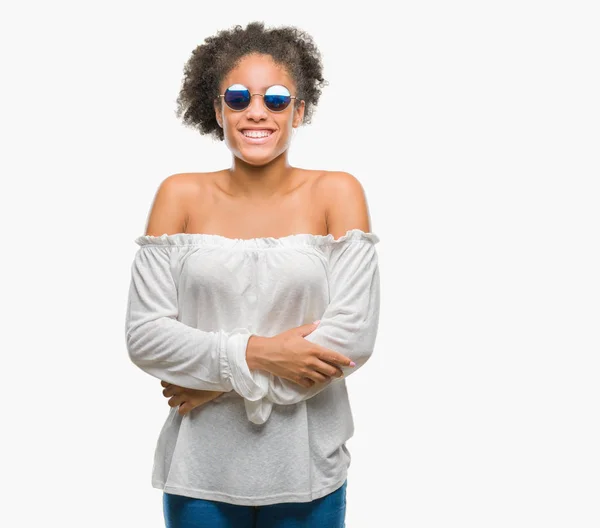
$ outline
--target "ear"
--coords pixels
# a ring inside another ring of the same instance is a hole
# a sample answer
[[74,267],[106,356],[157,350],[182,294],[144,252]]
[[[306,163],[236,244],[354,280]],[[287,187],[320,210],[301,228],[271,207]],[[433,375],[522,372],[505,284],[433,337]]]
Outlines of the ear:
[[215,111],[215,115],[218,125],[222,128],[223,128],[222,117],[222,109],[221,102],[220,98],[216,98],[213,102],[213,106]]
[[305,100],[301,100],[295,105],[294,110],[294,114],[292,126],[295,128],[301,125],[301,124],[303,120],[305,108]]

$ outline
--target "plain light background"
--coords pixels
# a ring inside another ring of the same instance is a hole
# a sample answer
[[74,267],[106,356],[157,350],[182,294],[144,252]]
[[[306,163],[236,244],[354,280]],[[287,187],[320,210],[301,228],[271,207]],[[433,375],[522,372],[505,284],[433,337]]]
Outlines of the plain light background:
[[599,145],[600,135],[599,18],[593,1],[387,2],[373,0],[359,4],[314,2],[23,2],[2,9],[0,38],[3,80],[1,84],[3,261],[3,502],[0,524],[14,528],[58,524],[64,527],[163,527],[161,493],[150,485],[154,447],[169,407],[159,382],[131,364],[125,348],[124,322],[130,266],[159,182],[172,173],[215,170],[231,164],[227,147],[183,126],[173,114],[184,65],[195,47],[218,30],[260,19],[269,26],[294,25],[311,33],[322,52],[326,85],[312,123],[298,131],[290,151],[290,162],[300,167],[349,171],[362,181],[369,201],[373,231],[378,234],[382,285],[381,319],[375,353],[365,368],[347,381],[357,430],[348,444],[352,457],[348,483],[347,527],[460,528],[599,527],[600,523],[599,332]]

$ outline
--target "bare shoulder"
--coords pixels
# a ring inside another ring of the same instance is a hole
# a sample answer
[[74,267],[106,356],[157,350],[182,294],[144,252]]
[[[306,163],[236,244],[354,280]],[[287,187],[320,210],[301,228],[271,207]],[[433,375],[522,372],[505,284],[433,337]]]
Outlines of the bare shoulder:
[[176,173],[165,178],[158,187],[148,217],[146,228],[146,235],[159,236],[163,234],[174,234],[184,232],[187,221],[190,202],[202,195],[202,187],[204,179],[197,173]]
[[320,192],[326,193],[335,199],[338,193],[343,193],[345,198],[354,196],[355,197],[364,197],[365,196],[363,187],[360,181],[353,175],[347,172],[341,171],[321,171],[317,180],[316,184],[319,188]]
[[328,231],[336,239],[342,236],[352,229],[359,229],[365,232],[371,232],[371,224],[366,194],[360,181],[352,174],[342,171],[324,171],[316,184],[319,189],[319,194],[325,197],[325,205]]

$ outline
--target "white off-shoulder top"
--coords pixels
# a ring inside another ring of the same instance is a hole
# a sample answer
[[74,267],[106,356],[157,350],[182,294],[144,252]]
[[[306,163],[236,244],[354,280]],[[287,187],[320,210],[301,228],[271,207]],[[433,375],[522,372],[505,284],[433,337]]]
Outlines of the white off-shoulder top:
[[[265,505],[283,502],[307,502],[324,496],[340,487],[345,481],[351,457],[344,443],[353,435],[354,427],[345,378],[359,370],[373,353],[379,320],[380,288],[376,235],[353,228],[337,240],[331,235],[296,234],[278,238],[235,239],[213,234],[179,234],[138,237],[135,241],[139,246],[132,263],[125,329],[127,351],[132,362],[148,374],[174,384],[195,389],[223,391],[223,395],[181,416],[175,407],[170,408],[156,445],[151,485],[169,493],[242,505]],[[341,367],[346,376],[307,388],[264,371],[249,369],[245,359],[248,339],[253,334],[268,337],[319,319],[321,324],[304,339],[346,355],[356,363],[356,367]]]

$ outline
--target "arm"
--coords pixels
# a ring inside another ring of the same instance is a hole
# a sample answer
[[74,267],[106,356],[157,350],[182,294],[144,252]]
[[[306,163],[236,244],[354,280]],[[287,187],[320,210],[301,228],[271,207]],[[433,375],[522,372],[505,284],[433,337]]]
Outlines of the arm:
[[245,361],[247,342],[251,334],[246,328],[239,328],[232,331],[205,332],[178,321],[179,312],[176,285],[171,271],[186,248],[171,244],[159,235],[181,232],[184,209],[181,205],[182,181],[172,176],[163,182],[157,193],[148,224],[148,232],[155,235],[147,235],[136,240],[140,245],[131,267],[131,276],[125,326],[126,344],[130,359],[138,367],[154,377],[182,387],[202,390],[225,391],[234,390],[250,401],[261,398],[266,392],[266,384],[255,383]]
[[283,378],[273,376],[270,382],[267,398],[275,404],[294,404],[310,398],[324,390],[328,385],[344,379],[362,367],[372,355],[374,349],[378,327],[380,299],[380,279],[377,254],[375,248],[378,238],[373,234],[351,229],[348,234],[333,243],[330,252],[328,271],[330,287],[330,301],[316,329],[303,339],[340,353],[354,361],[355,367],[338,367],[344,372],[344,378],[330,378],[328,382],[314,384],[311,388],[306,388]]
[[[380,280],[377,254],[375,248],[379,237],[369,232],[370,225],[367,205],[362,186],[354,177],[346,173],[334,173],[323,192],[331,198],[328,210],[328,226],[335,239],[328,248],[328,275],[330,287],[330,302],[321,318],[318,328],[308,335],[304,339],[336,351],[350,358],[356,363],[355,367],[342,367],[345,377],[359,369],[371,356],[374,348],[378,325],[380,297]],[[323,390],[331,383],[335,383],[337,378],[305,388],[288,380],[257,370],[253,372],[256,379],[269,379],[269,388],[267,398],[247,405],[247,409],[268,417],[273,404],[294,404],[310,398]]]

